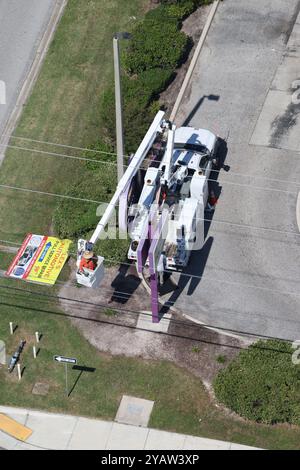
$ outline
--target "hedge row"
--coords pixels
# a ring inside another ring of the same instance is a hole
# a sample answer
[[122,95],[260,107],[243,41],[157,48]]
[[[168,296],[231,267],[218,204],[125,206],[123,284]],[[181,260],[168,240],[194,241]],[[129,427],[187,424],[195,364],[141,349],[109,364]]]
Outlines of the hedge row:
[[[160,5],[156,8],[147,12],[143,20],[137,24],[132,32],[132,36],[122,55],[122,67],[126,74],[122,78],[123,108],[125,143],[127,153],[134,152],[139,144],[160,106],[158,102],[159,94],[166,89],[176,75],[175,71],[187,58],[193,43],[191,38],[181,31],[182,20],[192,13],[199,5],[212,2],[209,0],[162,0]],[[114,87],[113,83],[104,94],[101,106],[101,112],[102,120],[105,124],[106,133],[111,142],[115,143],[115,114]]]
[[214,382],[214,387],[217,398],[229,408],[245,418],[261,423],[270,424],[285,423],[300,425],[300,365],[294,365],[292,361],[292,355],[294,351],[290,343],[277,340],[270,340],[265,342],[261,341],[249,347],[246,351],[242,351],[236,359],[226,368],[221,371]]

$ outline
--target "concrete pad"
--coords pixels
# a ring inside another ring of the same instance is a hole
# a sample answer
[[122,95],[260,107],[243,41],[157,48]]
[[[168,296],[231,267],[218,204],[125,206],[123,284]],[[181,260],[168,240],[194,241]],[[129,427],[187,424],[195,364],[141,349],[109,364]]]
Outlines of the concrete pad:
[[5,342],[1,340],[0,341],[0,364],[2,365],[6,365],[6,349]]
[[72,435],[70,442],[68,446],[68,450],[102,450],[106,449],[107,442],[112,428],[113,424],[112,422],[88,419],[86,418],[78,418],[78,420]]
[[166,314],[161,318],[159,323],[152,323],[152,321],[151,312],[144,312],[139,315],[136,327],[140,329],[150,330],[156,332],[162,332],[167,333],[169,327],[170,321],[172,314],[168,313],[169,314]]
[[293,93],[290,91],[270,90],[268,94],[263,108],[249,144],[256,145],[269,146],[291,150],[300,151],[300,105],[293,105],[292,98]]
[[299,48],[300,46],[300,24],[296,22],[294,26],[287,45],[290,48]]
[[149,430],[146,428],[137,428],[133,426],[118,423],[114,423],[107,443],[107,450],[137,450],[144,449]]
[[52,415],[47,413],[31,412],[30,411],[27,422],[27,426],[33,430],[32,436],[27,440],[31,444],[41,447],[58,450],[62,450],[66,449],[71,437],[78,418],[64,415]]
[[150,450],[180,450],[184,449],[185,436],[180,434],[150,429],[149,432],[146,444],[145,449]]
[[196,437],[194,436],[187,436],[184,445],[184,450],[229,450],[230,448],[230,443],[229,443],[222,441],[210,439]]
[[13,449],[14,451],[19,450],[19,451],[28,450],[30,451],[35,450],[47,450],[45,449],[24,443],[20,443],[18,442]]
[[0,432],[0,447],[4,448],[2,449],[10,450],[14,449],[18,441],[12,437],[1,431]]
[[282,62],[278,68],[276,73],[272,84],[271,89],[276,90],[286,91],[290,91],[295,81],[300,79],[300,60],[292,56],[288,55],[284,57]]
[[123,395],[118,411],[116,416],[115,421],[125,424],[130,424],[130,425],[147,427],[148,425],[152,410],[154,405],[154,401],[147,400],[139,398]]
[[48,394],[49,390],[49,384],[46,383],[36,382],[32,390],[32,394],[37,395],[45,396]]

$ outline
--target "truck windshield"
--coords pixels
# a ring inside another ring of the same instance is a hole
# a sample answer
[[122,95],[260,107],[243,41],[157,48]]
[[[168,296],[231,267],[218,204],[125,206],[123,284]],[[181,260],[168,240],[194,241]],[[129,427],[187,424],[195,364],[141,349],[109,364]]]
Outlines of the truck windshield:
[[205,146],[200,144],[184,143],[177,143],[174,145],[174,149],[180,149],[189,150],[203,154],[208,152],[208,150]]

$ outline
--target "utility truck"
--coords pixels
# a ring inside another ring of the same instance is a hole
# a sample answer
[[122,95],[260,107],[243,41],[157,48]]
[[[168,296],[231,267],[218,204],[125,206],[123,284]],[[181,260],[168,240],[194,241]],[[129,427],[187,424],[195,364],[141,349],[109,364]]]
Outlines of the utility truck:
[[[219,140],[217,136],[208,130],[189,127],[177,127],[169,121],[165,120],[163,111],[159,111],[135,154],[131,159],[125,173],[118,183],[115,193],[89,241],[79,239],[78,248],[77,268],[86,249],[91,249],[101,235],[113,214],[117,205],[119,205],[119,229],[128,232],[131,239],[128,255],[129,260],[137,261],[137,254],[139,245],[147,232],[150,211],[156,211],[157,221],[162,211],[167,211],[168,222],[165,227],[164,240],[161,246],[161,254],[164,259],[164,264],[167,269],[178,270],[184,268],[188,263],[192,249],[201,249],[204,243],[204,212],[209,192],[208,183],[213,167],[218,165],[217,149]],[[77,282],[88,287],[98,287],[104,275],[104,258],[98,255],[96,269],[92,270],[77,271]]]

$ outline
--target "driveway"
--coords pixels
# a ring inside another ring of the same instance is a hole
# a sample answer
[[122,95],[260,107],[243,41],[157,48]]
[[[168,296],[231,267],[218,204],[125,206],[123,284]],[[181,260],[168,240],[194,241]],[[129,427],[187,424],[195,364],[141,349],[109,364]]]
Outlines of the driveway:
[[[183,274],[178,278],[179,288],[171,297],[177,307],[196,320],[212,325],[240,331],[291,339],[300,339],[300,257],[299,252],[300,238],[296,222],[296,203],[300,179],[300,153],[282,146],[257,144],[251,140],[276,72],[287,52],[287,44],[299,11],[299,0],[252,0],[248,2],[237,0],[227,0],[221,3],[196,68],[193,79],[177,118],[177,125],[187,124],[196,127],[208,128],[227,140],[228,149],[225,164],[231,167],[229,171],[221,170],[218,180],[220,196],[212,222],[208,230],[206,246],[200,253],[194,253],[187,272],[202,277],[189,279]],[[289,182],[298,180],[298,185]]]
[[22,86],[31,66],[41,39],[49,21],[54,8],[56,4],[56,0],[0,0],[0,80],[6,84],[6,104],[2,104],[4,99],[0,99],[0,136],[3,131],[5,125],[15,105]]

